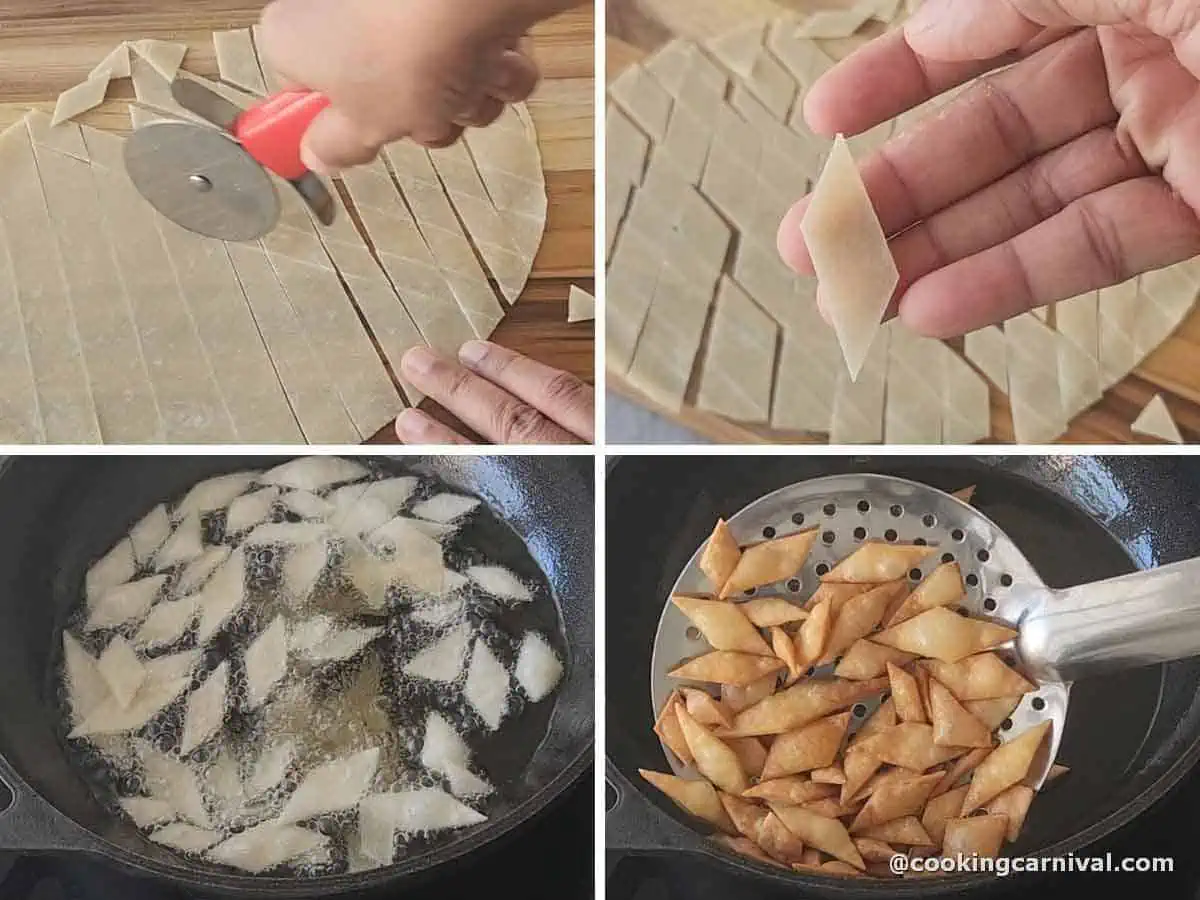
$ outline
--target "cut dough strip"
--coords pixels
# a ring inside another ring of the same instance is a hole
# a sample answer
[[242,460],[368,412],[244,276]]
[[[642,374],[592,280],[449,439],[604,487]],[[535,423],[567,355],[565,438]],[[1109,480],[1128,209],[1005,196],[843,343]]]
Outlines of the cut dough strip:
[[38,404],[38,396],[25,328],[21,310],[5,226],[0,218],[0,382],[6,386],[0,397],[0,443],[13,444],[35,444],[46,440]]
[[240,88],[255,94],[266,95],[266,83],[256,55],[250,28],[213,32],[213,43],[221,79]]
[[91,76],[85,81],[59,95],[51,122],[52,127],[57,126],[97,107],[103,103],[106,97],[111,79],[111,73],[103,73]]
[[778,339],[778,326],[731,279],[723,278],[718,293],[709,336],[708,352],[703,366],[697,399],[697,407],[746,422],[763,423],[770,419],[772,385]]

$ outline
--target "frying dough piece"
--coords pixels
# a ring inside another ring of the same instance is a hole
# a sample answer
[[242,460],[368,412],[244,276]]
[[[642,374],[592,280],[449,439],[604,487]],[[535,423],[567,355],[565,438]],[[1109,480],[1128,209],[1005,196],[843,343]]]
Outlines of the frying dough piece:
[[292,740],[278,740],[265,749],[255,765],[247,782],[247,787],[252,798],[268,792],[282,781],[296,757],[296,745]]
[[85,591],[89,607],[99,599],[103,593],[112,588],[128,582],[137,571],[131,542],[126,538],[118,542],[100,559],[89,568],[85,576]]
[[165,504],[159,504],[142,518],[130,531],[129,538],[136,563],[140,566],[148,563],[170,535],[172,527]]
[[214,735],[222,726],[225,716],[229,666],[227,661],[221,663],[209,676],[203,684],[192,693],[188,700],[180,746],[180,753],[186,756]]
[[1183,444],[1184,440],[1161,394],[1156,394],[1143,409],[1133,423],[1131,429],[1134,433],[1156,438],[1169,443],[1178,444]]
[[[282,495],[281,502],[286,509],[303,519],[323,520],[333,513],[335,505],[311,492],[304,490],[290,490]],[[349,487],[358,488],[357,484]]]
[[270,517],[273,506],[279,495],[279,488],[271,486],[237,498],[231,503],[226,513],[225,534],[234,534],[246,531],[264,522]]
[[309,772],[288,800],[279,819],[281,823],[299,822],[320,814],[348,809],[356,805],[366,793],[374,779],[379,765],[380,752],[378,748],[371,748],[319,766]]
[[430,713],[427,718],[423,745],[420,760],[426,768],[446,778],[452,793],[461,799],[468,799],[490,795],[494,789],[489,783],[471,770],[471,752],[463,739],[444,717],[436,713]]
[[204,587],[194,595],[200,618],[197,634],[198,645],[204,645],[224,626],[245,601],[247,594],[245,582],[246,559],[243,548],[235,549]]
[[311,456],[296,459],[278,466],[259,476],[259,483],[312,492],[318,492],[336,484],[360,480],[369,474],[369,470],[360,463],[334,456]]
[[595,300],[594,296],[572,284],[568,296],[568,323],[576,323],[595,320]]
[[322,540],[298,544],[291,547],[284,561],[282,569],[283,592],[289,603],[294,606],[302,605],[309,599],[327,565],[329,556],[329,542]]
[[282,821],[273,821],[257,825],[227,839],[208,851],[207,856],[214,861],[255,874],[268,871],[290,860],[310,854],[328,845],[329,837]]
[[170,645],[183,636],[199,614],[198,601],[195,594],[178,600],[167,600],[154,607],[137,632],[133,642],[137,647],[144,650]]
[[206,549],[185,567],[176,585],[176,591],[178,595],[186,596],[197,591],[226,560],[232,552],[232,548],[225,546],[214,546]]
[[431,521],[441,523],[449,523],[466,516],[480,505],[481,501],[477,498],[457,495],[446,493],[442,493],[416,504],[413,509],[413,515]]
[[278,615],[247,649],[244,658],[246,676],[247,708],[255,709],[267,700],[272,690],[286,675],[288,658],[288,637],[286,623],[282,615]]
[[200,828],[184,823],[173,823],[155,831],[149,835],[149,839],[155,842],[182,852],[201,852],[213,846],[221,840],[221,833]]
[[[464,624],[453,629],[438,641],[416,654],[402,669],[405,675],[448,684],[456,681],[461,673],[470,636],[468,627]],[[518,679],[520,679],[520,671],[518,666]]]
[[107,75],[113,80],[131,77],[131,67],[130,50],[127,42],[123,42],[112,50],[89,74],[89,79],[102,75]]
[[156,825],[171,821],[177,815],[173,805],[162,799],[138,796],[121,798],[119,802],[121,806],[139,828],[146,829]]
[[322,522],[268,522],[256,527],[243,541],[242,546],[248,548],[276,545],[286,547],[299,547],[320,542],[332,537],[329,526]]
[[109,693],[105,681],[99,670],[97,660],[90,655],[70,632],[64,630],[62,639],[65,674],[72,717],[72,725],[76,727],[89,719],[108,699]]
[[52,128],[57,126],[97,107],[103,103],[106,97],[112,76],[108,72],[90,76],[87,80],[60,94],[57,100],[51,123]]
[[91,608],[84,630],[90,631],[120,626],[131,621],[140,621],[152,607],[167,580],[166,576],[158,575],[131,582],[109,589],[102,593]]
[[544,637],[536,632],[531,631],[526,633],[518,652],[514,676],[532,702],[537,703],[549,696],[557,686],[563,675],[564,668],[556,653]]
[[110,695],[122,710],[126,710],[146,680],[147,673],[132,646],[122,636],[118,635],[113,637],[97,661],[97,670],[107,686]]
[[154,568],[159,572],[180,565],[189,563],[197,558],[204,552],[202,527],[200,513],[191,513],[181,522],[159,549],[154,558]]
[[533,593],[527,586],[508,570],[499,566],[470,566],[465,572],[466,576],[486,593],[501,599],[517,603],[527,603],[533,601]]
[[386,505],[373,499],[364,499],[359,502],[348,506],[339,507],[329,519],[329,524],[340,533],[343,537],[356,540],[388,523],[392,515]]
[[851,379],[857,381],[899,277],[887,240],[864,186],[856,164],[844,138],[838,135],[801,227],[812,256],[826,310],[841,343]]
[[373,794],[363,799],[360,805],[360,814],[366,822],[386,822],[395,832],[413,835],[471,826],[486,821],[486,817],[460,802],[452,796],[438,789],[420,789],[383,794]]
[[770,420],[771,398],[779,333],[778,325],[764,312],[730,278],[722,278],[710,327],[708,350],[703,365],[696,402],[698,407],[738,421],[762,424]]
[[100,429],[93,403],[78,330],[53,225],[41,187],[30,131],[32,114],[0,134],[0,169],[6,174],[0,185],[0,220],[3,224],[17,303],[19,307],[36,391],[36,406],[47,443],[91,444],[100,440]]
[[243,494],[259,475],[255,472],[239,472],[212,477],[192,487],[174,510],[174,519],[182,519],[194,513],[202,514],[226,507],[235,499]]
[[212,822],[206,810],[197,775],[190,765],[155,749],[148,741],[138,740],[134,744],[143,769],[145,786],[150,796],[170,803],[178,815],[194,825],[206,829],[212,827]]
[[491,731],[497,730],[508,712],[509,702],[510,675],[481,637],[477,638],[474,645],[463,695]]
[[340,661],[351,658],[379,636],[383,632],[384,628],[350,628],[338,632],[304,653],[305,660],[316,664]]
[[267,93],[266,85],[255,50],[250,28],[214,32],[212,37],[221,79],[247,91],[261,96]]

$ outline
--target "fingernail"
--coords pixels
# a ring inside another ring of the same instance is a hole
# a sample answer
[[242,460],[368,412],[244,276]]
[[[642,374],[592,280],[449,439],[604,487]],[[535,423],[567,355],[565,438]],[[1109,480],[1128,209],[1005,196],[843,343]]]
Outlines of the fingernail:
[[429,375],[440,362],[438,356],[429,349],[424,347],[418,347],[409,351],[404,356],[401,363],[402,369],[411,374],[419,376]]
[[461,363],[469,367],[473,368],[481,363],[490,351],[492,345],[488,342],[473,340],[466,343],[460,348],[458,356]]
[[410,408],[403,411],[396,419],[395,428],[398,438],[403,441],[410,443],[421,443],[427,438],[433,421],[425,414],[419,410]]

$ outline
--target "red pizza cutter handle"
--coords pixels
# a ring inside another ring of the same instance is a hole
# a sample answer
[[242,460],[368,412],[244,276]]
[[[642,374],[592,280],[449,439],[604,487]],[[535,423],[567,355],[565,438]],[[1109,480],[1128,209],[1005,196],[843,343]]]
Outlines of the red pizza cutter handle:
[[309,170],[301,160],[300,151],[302,140],[309,127],[318,115],[330,106],[330,100],[321,93],[304,90],[283,91],[260,104],[245,111],[234,124],[233,134],[250,154],[263,166],[288,181],[296,181],[308,174]]

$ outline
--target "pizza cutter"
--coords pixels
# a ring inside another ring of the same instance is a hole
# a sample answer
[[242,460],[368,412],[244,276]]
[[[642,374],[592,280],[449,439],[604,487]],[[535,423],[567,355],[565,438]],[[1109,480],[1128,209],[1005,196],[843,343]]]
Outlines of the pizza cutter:
[[163,216],[191,232],[226,241],[240,242],[260,239],[274,228],[281,215],[280,201],[271,173],[291,183],[320,222],[327,226],[333,223],[336,203],[325,183],[300,160],[300,144],[308,126],[330,103],[323,94],[305,91],[285,91],[245,111],[200,82],[180,77],[172,83],[172,95],[180,105],[216,127],[181,121],[160,121],[140,128],[125,141],[124,158],[129,177],[142,196]]
[[[1072,683],[1080,678],[1200,655],[1200,560],[1195,559],[1064,590],[1050,590],[1008,536],[981,512],[950,495],[929,486],[889,476],[850,474],[812,480],[784,488],[753,502],[727,521],[735,538],[742,546],[816,527],[821,532],[802,570],[786,581],[754,590],[755,595],[788,597],[800,604],[818,588],[820,577],[867,540],[927,544],[938,549],[909,574],[914,585],[943,562],[959,564],[967,590],[960,606],[971,616],[1002,622],[1019,631],[1019,637],[997,651],[1038,687],[1024,696],[999,733],[1004,743],[1047,720],[1052,722],[1050,745],[1034,760],[1028,783],[1040,789],[1057,754],[1065,723]],[[680,661],[711,649],[676,605],[666,602],[655,637],[651,673],[652,721],[680,681],[666,676]],[[707,594],[712,587],[700,568],[701,545],[675,583],[671,593]],[[849,732],[856,732],[882,702],[883,694],[854,705]],[[813,677],[831,677],[837,661],[814,670]],[[678,775],[689,771],[669,752],[665,754]]]

